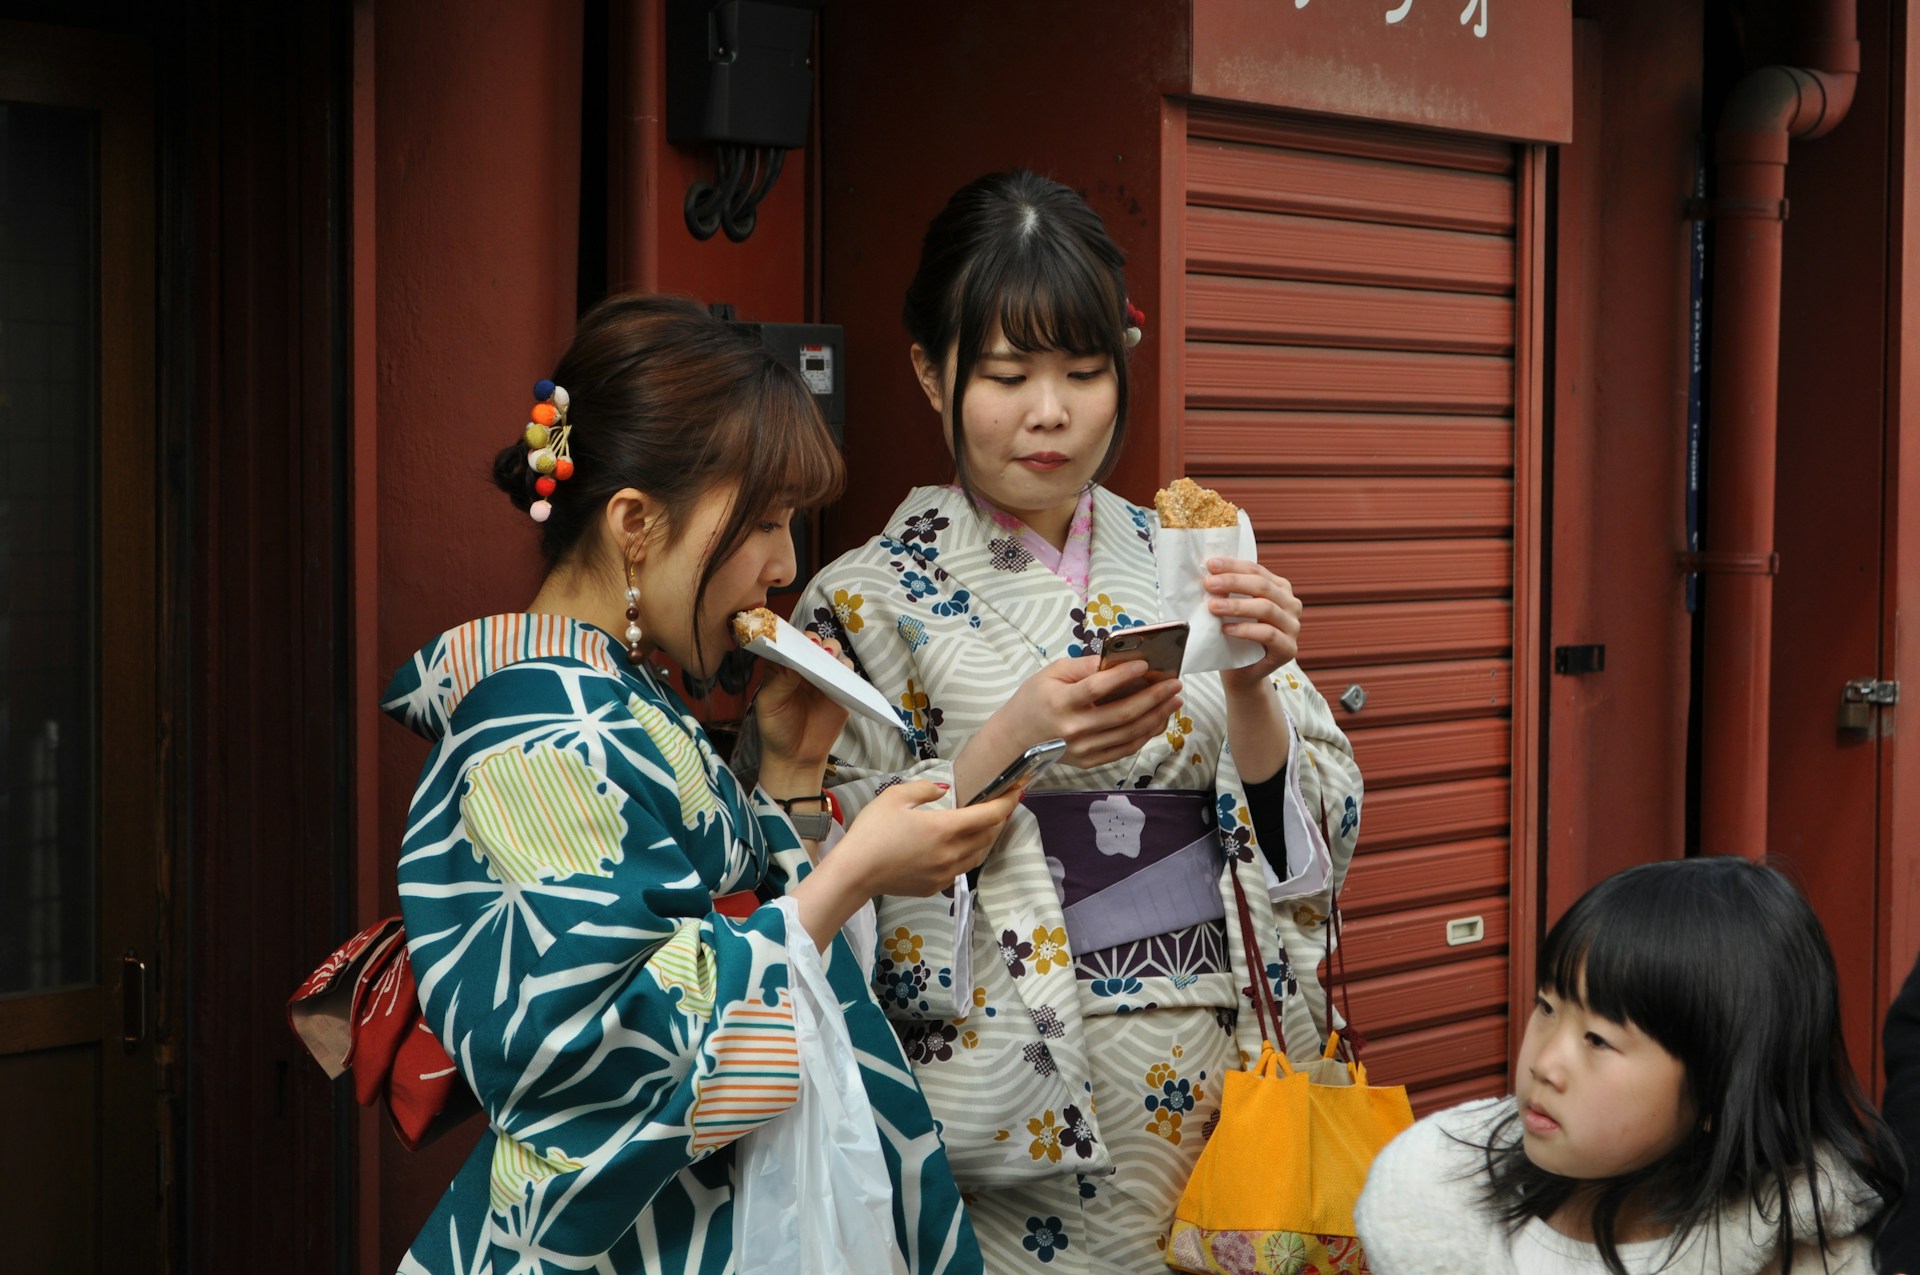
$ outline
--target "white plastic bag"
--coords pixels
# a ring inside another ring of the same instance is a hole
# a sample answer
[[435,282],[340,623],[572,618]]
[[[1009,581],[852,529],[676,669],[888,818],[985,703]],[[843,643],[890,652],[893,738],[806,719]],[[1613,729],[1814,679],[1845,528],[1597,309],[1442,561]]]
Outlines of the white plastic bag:
[[1181,671],[1182,676],[1244,667],[1258,661],[1264,652],[1260,644],[1248,639],[1227,637],[1222,630],[1222,619],[1211,612],[1204,584],[1209,558],[1221,558],[1257,561],[1258,547],[1250,521],[1243,510],[1236,526],[1192,529],[1160,529],[1155,538],[1154,547],[1163,621],[1184,620],[1190,625]]
[[905,1275],[906,1265],[894,1238],[891,1180],[880,1147],[874,1114],[864,1088],[839,1003],[829,985],[818,952],[801,923],[795,901],[785,897],[774,904],[785,914],[800,1067],[800,1096],[792,1108],[738,1140],[734,1173],[734,1270],[743,1275]]

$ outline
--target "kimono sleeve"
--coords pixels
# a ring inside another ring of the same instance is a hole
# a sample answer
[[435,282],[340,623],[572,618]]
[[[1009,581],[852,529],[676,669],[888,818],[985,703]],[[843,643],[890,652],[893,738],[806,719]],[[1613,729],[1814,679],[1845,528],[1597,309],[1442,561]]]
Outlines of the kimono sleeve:
[[643,711],[671,722],[606,675],[556,664],[516,665],[485,679],[463,702],[423,778],[400,871],[402,900],[426,1018],[487,1110],[497,1137],[491,1172],[491,1233],[565,1266],[607,1251],[670,1177],[784,1111],[798,1096],[798,1064],[783,918],[769,906],[738,922],[715,915],[696,857],[733,852],[735,816],[708,780],[710,750],[696,733],[642,725]]
[[[1331,915],[1357,843],[1362,780],[1352,749],[1323,698],[1296,663],[1288,663],[1272,675],[1292,736],[1281,799],[1261,802],[1261,822],[1252,822],[1229,750],[1224,750],[1217,779],[1221,795],[1219,810],[1223,840],[1230,848],[1236,838],[1255,840],[1263,850],[1284,848],[1281,853],[1262,856],[1261,867],[1267,875],[1277,934],[1285,959],[1268,967],[1278,989],[1296,986],[1320,1040],[1328,1030],[1346,1025],[1333,1013],[1324,987],[1314,972],[1333,952]],[[1283,882],[1273,873],[1278,866],[1304,865],[1306,870]]]

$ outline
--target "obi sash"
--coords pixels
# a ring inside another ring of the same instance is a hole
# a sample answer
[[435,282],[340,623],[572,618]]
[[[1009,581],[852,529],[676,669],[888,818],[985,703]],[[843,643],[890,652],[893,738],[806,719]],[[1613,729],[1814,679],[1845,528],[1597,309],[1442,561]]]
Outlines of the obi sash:
[[1030,791],[1021,802],[1038,821],[1043,848],[1062,898],[1065,926],[1073,952],[1090,954],[1201,926],[1219,926],[1226,916],[1220,880],[1224,862],[1216,830],[1213,792],[1192,790]]

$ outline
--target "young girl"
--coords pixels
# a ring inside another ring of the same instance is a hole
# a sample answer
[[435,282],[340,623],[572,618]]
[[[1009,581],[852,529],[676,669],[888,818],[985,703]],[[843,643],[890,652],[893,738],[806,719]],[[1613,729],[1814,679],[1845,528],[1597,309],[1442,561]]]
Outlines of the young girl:
[[[881,899],[876,987],[933,1109],[991,1272],[1162,1273],[1170,1217],[1212,1124],[1224,1073],[1260,1047],[1245,989],[1266,979],[1298,1056],[1318,1056],[1326,1017],[1313,970],[1326,949],[1327,883],[1343,873],[1359,826],[1359,771],[1327,705],[1295,662],[1301,606],[1287,582],[1255,561],[1217,560],[1206,582],[1228,633],[1260,644],[1263,656],[1246,668],[1148,684],[1138,661],[1101,671],[1098,652],[1109,633],[1159,619],[1154,515],[1099,485],[1117,458],[1127,422],[1129,311],[1121,251],[1076,192],[1027,171],[988,175],[959,190],[930,225],[905,305],[911,364],[931,409],[923,421],[950,444],[954,471],[912,491],[874,539],[824,569],[794,614],[842,644],[867,678],[899,708],[903,731],[854,720],[835,746],[834,793],[855,811],[902,777],[948,781],[963,800],[1031,745],[1059,736],[1070,744],[1064,760],[1036,783],[980,873],[978,894]],[[1238,925],[1244,895],[1254,935]]]
[[1515,1097],[1469,1103],[1420,1120],[1378,1156],[1355,1214],[1375,1275],[1583,1272],[1754,1275],[1761,1272],[1872,1272],[1872,1235],[1902,1189],[1904,1172],[1889,1133],[1860,1093],[1839,1028],[1835,967],[1820,924],[1800,894],[1773,869],[1730,857],[1659,862],[1626,870],[1593,888],[1551,929],[1540,957],[1540,984],[1518,1061]]
[[841,1005],[892,1182],[894,1241],[914,1275],[978,1272],[981,1261],[928,1111],[841,927],[875,894],[929,894],[981,860],[1018,795],[964,811],[923,809],[944,794],[934,783],[903,784],[876,799],[815,868],[782,805],[819,798],[827,750],[847,714],[790,673],[770,673],[755,706],[763,747],[757,787],[740,783],[648,660],[655,650],[704,675],[730,646],[728,618],[792,579],[791,512],[829,498],[840,482],[839,458],[807,387],[760,346],[687,302],[623,296],[589,312],[551,380],[538,383],[523,438],[501,452],[495,478],[539,529],[550,570],[525,612],[477,619],[433,639],[393,681],[386,710],[434,743],[410,809],[398,882],[425,1021],[487,1110],[487,1130],[401,1267],[409,1275],[571,1271],[659,1275],[732,1270],[735,1143],[800,1100],[793,967],[820,960]]

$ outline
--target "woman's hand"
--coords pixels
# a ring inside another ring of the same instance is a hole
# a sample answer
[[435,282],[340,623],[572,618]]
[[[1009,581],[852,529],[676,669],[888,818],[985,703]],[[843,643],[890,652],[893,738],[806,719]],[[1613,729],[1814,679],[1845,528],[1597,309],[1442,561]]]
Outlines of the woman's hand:
[[[791,796],[817,793],[831,747],[847,721],[848,712],[790,668],[769,664],[752,706],[762,745],[761,784],[772,795]],[[813,639],[848,668],[852,667],[832,638],[822,643]]]
[[1226,636],[1254,641],[1263,646],[1263,657],[1244,668],[1222,671],[1222,680],[1230,698],[1265,689],[1264,685],[1274,671],[1297,657],[1303,606],[1286,579],[1278,576],[1257,562],[1218,558],[1210,560],[1204,587],[1211,596],[1208,609],[1222,620],[1222,631]]
[[954,809],[931,809],[925,804],[940,799],[945,786],[923,780],[895,784],[877,795],[861,811],[826,861],[831,862],[846,856],[850,867],[857,869],[870,897],[882,895],[928,896],[951,886],[955,878],[982,864],[1024,792],[1024,785],[990,801]]
[[[1180,706],[1181,683],[1175,678],[1145,684],[1146,662],[1135,660],[1101,671],[1096,655],[1054,661],[1027,679],[971,740],[955,762],[956,784],[964,794],[976,792],[1031,745],[1058,737],[1069,744],[1062,762],[1073,767],[1090,768],[1133,755],[1164,728],[1169,715]],[[1121,698],[1101,703],[1118,693]]]
[[942,797],[947,787],[923,780],[897,784],[876,795],[862,810],[836,846],[793,892],[804,925],[822,951],[847,919],[870,899],[885,894],[925,897],[946,889],[958,877],[983,862],[1024,791],[1019,787],[994,800],[958,809],[930,809],[925,805]]
[[1289,582],[1254,561],[1211,559],[1205,583],[1211,612],[1222,619],[1223,634],[1258,642],[1263,649],[1262,657],[1244,668],[1221,671],[1227,701],[1229,744],[1244,782],[1265,782],[1287,765],[1290,752],[1290,731],[1280,701],[1271,684],[1271,673],[1297,657],[1302,607]]

